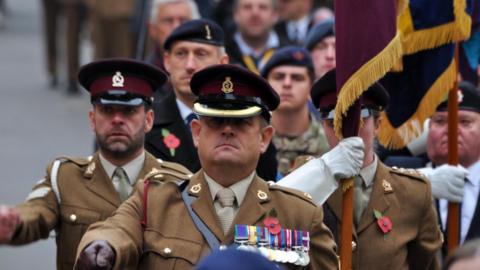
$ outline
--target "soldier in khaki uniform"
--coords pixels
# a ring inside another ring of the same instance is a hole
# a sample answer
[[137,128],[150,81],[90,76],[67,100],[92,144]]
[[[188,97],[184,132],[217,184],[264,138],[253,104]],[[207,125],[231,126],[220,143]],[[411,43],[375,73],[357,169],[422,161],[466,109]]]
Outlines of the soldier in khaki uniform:
[[[284,262],[285,269],[337,269],[338,263],[335,253],[335,245],[328,230],[324,225],[322,209],[310,200],[308,195],[264,181],[254,173],[261,152],[265,151],[275,129],[269,125],[270,111],[278,106],[279,98],[266,81],[246,69],[233,65],[216,65],[202,70],[194,74],[191,81],[191,89],[198,97],[193,109],[200,117],[191,124],[192,134],[203,167],[190,179],[168,173],[159,173],[138,184],[134,195],[110,218],[103,222],[94,224],[84,236],[78,248],[77,269],[111,269],[193,269],[200,259],[212,251],[234,242],[248,249],[255,249],[268,237],[272,242],[264,242],[276,247],[277,251],[270,250],[271,259]],[[302,238],[304,246],[302,257],[295,256],[290,230],[310,235]],[[249,226],[248,235],[240,230]],[[248,243],[240,240],[247,236]],[[279,235],[286,236],[279,241]]]
[[[360,174],[354,178],[355,187],[354,192],[354,222],[352,247],[353,253],[352,269],[440,269],[435,256],[442,243],[442,238],[437,219],[437,215],[433,205],[430,183],[415,171],[387,167],[376,156],[373,149],[373,139],[376,134],[380,119],[379,113],[388,103],[388,94],[380,84],[376,83],[365,92],[361,98],[362,107],[361,111],[362,123],[358,134],[365,142],[365,156]],[[331,147],[337,145],[338,141],[333,129],[333,120],[336,96],[335,69],[328,72],[312,86],[312,100],[319,109],[321,113],[325,133]],[[310,170],[310,176],[306,172],[314,159],[298,169],[280,182],[287,186],[295,185],[298,189],[316,194],[314,189],[331,190],[331,185],[327,183],[319,184],[313,181],[320,180],[314,169]],[[342,188],[336,190],[327,200],[324,206],[325,217],[324,222],[332,231],[338,243],[340,243],[340,231],[342,212]],[[291,181],[300,177],[301,173],[303,182]],[[314,198],[317,202],[322,203],[323,198]]]
[[134,39],[130,26],[133,14],[135,0],[84,0],[88,8],[92,31],[92,39],[94,47],[94,59],[98,60],[99,59],[115,57],[133,57],[135,40]]
[[0,243],[15,245],[26,244],[49,236],[51,230],[55,230],[57,246],[57,269],[72,269],[78,244],[82,236],[90,224],[105,219],[111,215],[128,195],[136,181],[153,170],[181,175],[188,174],[188,171],[179,165],[158,161],[143,149],[144,134],[151,128],[153,121],[153,113],[150,107],[150,100],[154,90],[166,81],[166,76],[159,70],[141,63],[124,60],[108,60],[84,66],[79,75],[80,82],[90,91],[93,109],[89,114],[92,126],[100,145],[99,151],[91,158],[76,158],[66,157],[58,158],[48,166],[45,178],[36,184],[25,202],[13,208],[0,206]]

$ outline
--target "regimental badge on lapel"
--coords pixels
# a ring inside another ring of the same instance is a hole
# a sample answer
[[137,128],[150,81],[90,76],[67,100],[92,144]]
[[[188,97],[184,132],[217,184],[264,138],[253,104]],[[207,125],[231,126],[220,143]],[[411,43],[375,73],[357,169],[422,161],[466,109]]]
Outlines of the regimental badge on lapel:
[[382,185],[385,193],[389,193],[393,192],[393,189],[390,183],[391,182],[386,181],[388,180],[383,179],[382,181]]
[[206,34],[205,38],[208,40],[211,40],[212,39],[211,32],[209,25],[206,24],[205,27]]
[[96,168],[95,162],[91,162],[88,166],[85,172],[85,174],[90,176],[94,174],[93,173],[95,169],[95,166]]
[[120,71],[117,71],[115,75],[112,78],[112,86],[115,87],[124,87],[124,82],[125,80]]
[[190,188],[190,192],[194,194],[197,194],[201,191],[201,187],[202,188],[200,183],[199,183],[195,185]]
[[222,92],[226,93],[227,94],[231,93],[235,90],[233,88],[234,86],[232,80],[231,82],[231,77],[229,77],[227,76],[222,84]]

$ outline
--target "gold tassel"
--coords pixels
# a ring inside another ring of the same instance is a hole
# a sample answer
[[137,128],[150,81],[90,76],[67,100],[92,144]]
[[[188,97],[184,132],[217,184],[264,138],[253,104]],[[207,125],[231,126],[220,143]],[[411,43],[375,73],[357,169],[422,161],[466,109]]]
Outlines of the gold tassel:
[[336,135],[339,139],[343,138],[342,132],[342,120],[350,107],[362,94],[366,90],[374,83],[385,75],[401,58],[402,54],[402,50],[399,31],[396,35],[381,52],[371,59],[353,74],[345,83],[342,87],[339,93],[335,110],[334,127]]
[[466,0],[454,0],[453,4],[454,14],[455,18],[453,22],[446,23],[435,27],[419,30],[415,30],[413,24],[409,8],[400,14],[397,20],[397,27],[402,34],[402,42],[404,53],[406,55],[415,53],[422,50],[431,49],[438,47],[445,44],[465,40],[470,37],[471,23],[471,19],[466,10]]
[[380,143],[387,148],[392,149],[399,149],[404,147],[412,140],[419,136],[423,131],[423,122],[434,113],[437,107],[444,99],[449,90],[453,88],[457,73],[455,63],[455,59],[453,58],[451,63],[443,73],[437,79],[422,99],[416,112],[403,124],[399,128],[394,128],[386,116],[385,112],[382,112],[382,117],[379,129],[378,138]]

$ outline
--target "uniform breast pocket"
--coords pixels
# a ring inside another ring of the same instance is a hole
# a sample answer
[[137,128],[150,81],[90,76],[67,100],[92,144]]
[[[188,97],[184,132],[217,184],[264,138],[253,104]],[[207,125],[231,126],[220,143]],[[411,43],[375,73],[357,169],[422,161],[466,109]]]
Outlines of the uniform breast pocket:
[[92,210],[70,206],[64,206],[62,205],[60,210],[61,212],[61,220],[59,229],[57,231],[57,244],[62,260],[69,263],[74,261],[77,247],[81,238],[91,224],[101,220],[101,214]]
[[202,244],[179,238],[167,237],[156,231],[150,230],[147,229],[144,234],[144,248],[142,257],[140,261],[139,269],[162,269],[166,270],[171,269],[191,269],[195,265],[196,265],[201,256],[202,248]]

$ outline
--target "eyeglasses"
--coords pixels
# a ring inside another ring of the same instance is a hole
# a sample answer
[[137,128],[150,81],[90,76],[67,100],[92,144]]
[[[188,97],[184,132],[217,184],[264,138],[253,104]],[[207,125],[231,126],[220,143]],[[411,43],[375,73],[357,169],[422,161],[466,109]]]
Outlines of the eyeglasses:
[[[332,110],[324,111],[320,111],[320,116],[322,120],[333,120],[335,115],[335,111],[333,108]],[[368,117],[373,115],[373,110],[369,108],[362,108],[360,112],[361,118],[368,118]]]

